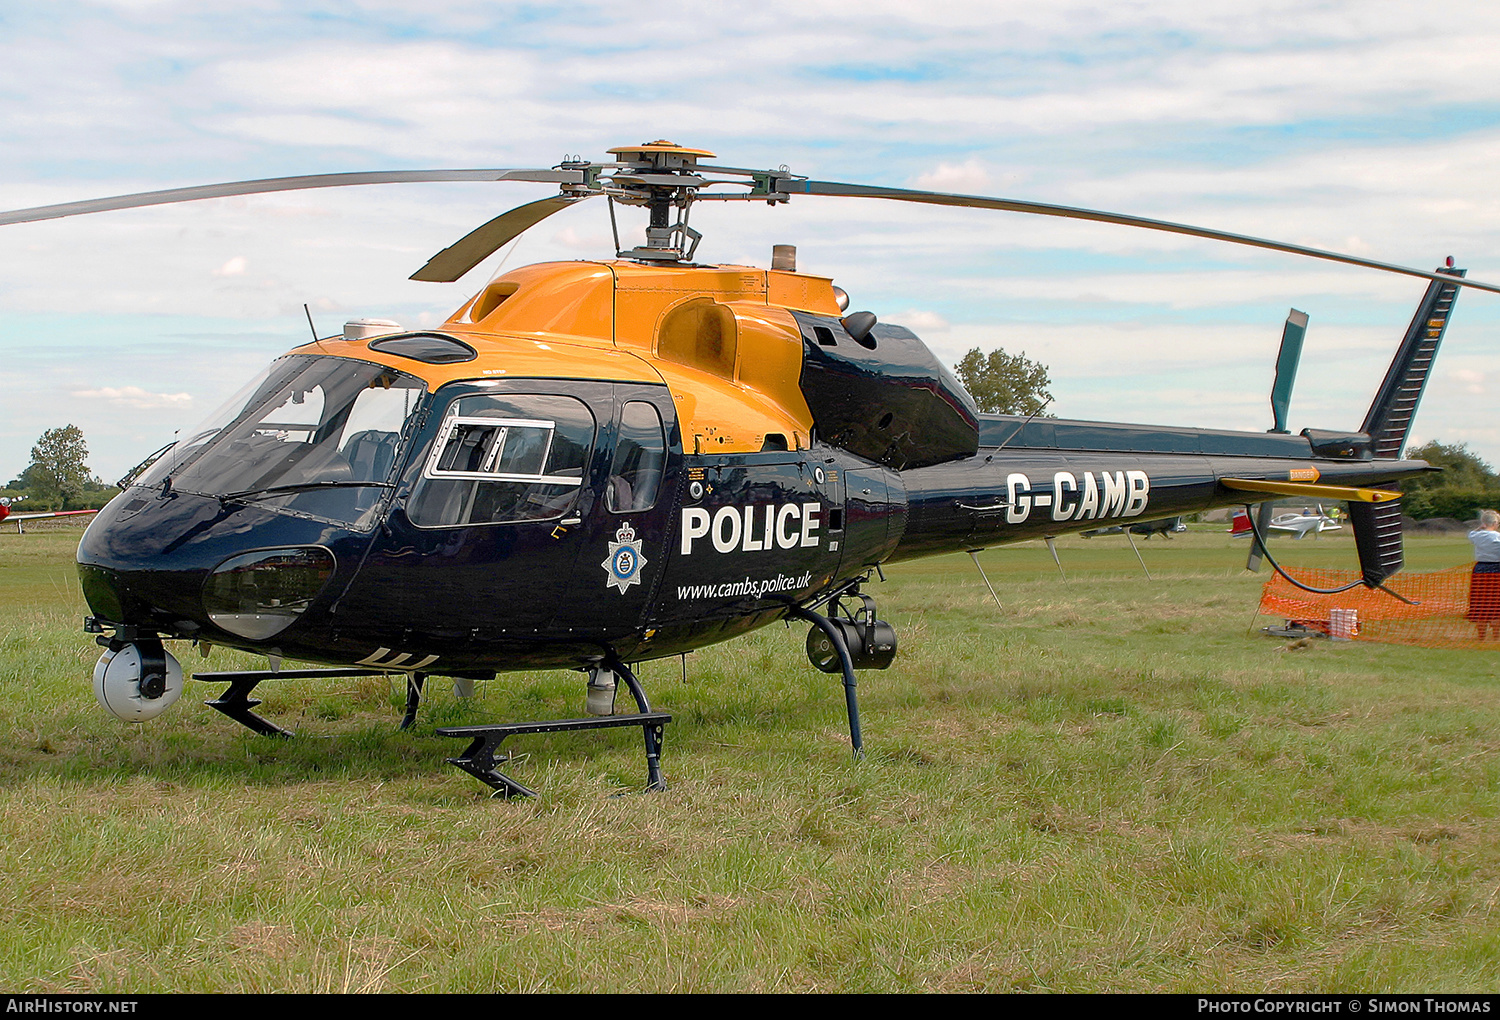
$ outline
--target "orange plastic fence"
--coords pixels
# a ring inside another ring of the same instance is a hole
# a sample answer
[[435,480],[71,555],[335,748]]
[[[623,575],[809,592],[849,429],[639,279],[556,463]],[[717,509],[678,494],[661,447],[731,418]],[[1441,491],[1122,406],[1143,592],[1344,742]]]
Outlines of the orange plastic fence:
[[[1358,587],[1337,595],[1319,595],[1301,591],[1277,574],[1264,584],[1259,612],[1327,629],[1334,609],[1353,609],[1357,615],[1355,639],[1431,647],[1500,650],[1500,587],[1482,578],[1500,579],[1500,574],[1480,575],[1479,590],[1471,592],[1471,564],[1427,573],[1400,573],[1387,582],[1388,587],[1418,604],[1408,605],[1383,592]],[[1315,588],[1335,588],[1359,577],[1353,570],[1293,570],[1296,579]]]

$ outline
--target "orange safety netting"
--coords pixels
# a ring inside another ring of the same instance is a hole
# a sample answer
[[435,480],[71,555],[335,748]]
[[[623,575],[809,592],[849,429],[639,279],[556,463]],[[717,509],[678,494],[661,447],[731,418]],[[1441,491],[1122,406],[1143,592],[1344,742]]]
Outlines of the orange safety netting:
[[[1386,593],[1360,586],[1336,595],[1322,595],[1301,591],[1276,573],[1264,584],[1259,613],[1281,617],[1328,633],[1335,608],[1356,611],[1355,639],[1431,647],[1500,650],[1500,574],[1478,575],[1479,585],[1471,607],[1471,564],[1427,573],[1401,573],[1387,581],[1387,587],[1418,604],[1408,605]],[[1353,570],[1308,570],[1292,571],[1299,582],[1317,588],[1336,588],[1360,576]]]

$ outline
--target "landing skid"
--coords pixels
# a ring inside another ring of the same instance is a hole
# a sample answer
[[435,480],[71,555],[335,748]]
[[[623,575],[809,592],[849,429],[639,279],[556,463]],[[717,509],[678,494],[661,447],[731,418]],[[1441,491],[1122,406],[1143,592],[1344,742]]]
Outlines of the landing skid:
[[659,767],[665,726],[672,718],[670,714],[652,711],[643,689],[628,667],[618,661],[608,664],[616,676],[623,678],[639,708],[636,714],[504,724],[494,724],[440,728],[435,731],[440,736],[472,738],[469,746],[460,757],[445,759],[451,764],[485,783],[498,795],[509,797],[535,797],[536,792],[499,771],[497,766],[510,760],[509,756],[497,754],[501,743],[508,737],[522,734],[635,726],[642,726],[647,762],[647,791],[659,791],[667,789]]
[[[606,664],[625,681],[640,711],[636,714],[505,724],[494,724],[438,728],[437,735],[472,738],[470,745],[460,757],[445,759],[505,796],[536,796],[534,791],[500,772],[497,766],[511,759],[496,752],[507,737],[531,733],[641,726],[646,750],[648,791],[666,790],[660,767],[665,725],[673,719],[669,713],[653,712],[637,677],[621,662]],[[295,734],[252,711],[262,703],[250,695],[260,682],[273,679],[332,678],[392,675],[387,671],[351,668],[328,668],[280,671],[242,671],[193,674],[193,679],[210,683],[226,681],[229,685],[217,699],[205,703],[261,736],[291,738]],[[405,709],[399,729],[407,730],[415,723],[427,674],[418,672],[408,674]]]
[[[205,704],[260,735],[287,738],[294,736],[293,731],[286,730],[252,711],[262,702],[249,696],[261,681],[273,679],[329,678],[379,676],[389,676],[387,671],[346,668],[327,668],[282,671],[249,671],[202,673],[193,674],[193,679],[205,682],[228,682],[229,686],[218,698]],[[408,729],[415,720],[425,674],[409,674],[406,707],[400,729]]]

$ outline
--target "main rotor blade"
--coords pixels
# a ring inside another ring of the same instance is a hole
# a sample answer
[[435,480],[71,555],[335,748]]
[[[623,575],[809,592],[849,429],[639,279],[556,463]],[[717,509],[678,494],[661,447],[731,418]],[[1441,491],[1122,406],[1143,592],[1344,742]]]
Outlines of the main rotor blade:
[[464,181],[519,181],[549,183],[582,183],[582,171],[542,169],[456,169],[448,170],[377,171],[313,175],[241,181],[141,193],[0,212],[0,225],[37,221],[106,211],[230,196],[293,190],[389,183]]
[[537,223],[572,204],[592,196],[586,194],[554,196],[536,201],[511,209],[475,229],[454,244],[436,254],[409,279],[436,282],[452,282],[457,280],[501,247]]
[[1089,209],[1026,201],[820,181],[783,179],[776,182],[777,190],[784,193],[876,198],[926,204],[989,209],[1095,221],[1175,233],[1279,251],[1499,293],[1500,287],[1444,273],[1436,273],[1365,259],[1350,255],[1190,225]]

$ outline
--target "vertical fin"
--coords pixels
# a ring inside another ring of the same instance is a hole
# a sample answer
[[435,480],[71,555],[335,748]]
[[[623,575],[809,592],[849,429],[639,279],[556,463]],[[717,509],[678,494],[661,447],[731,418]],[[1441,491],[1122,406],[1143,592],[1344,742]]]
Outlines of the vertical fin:
[[1348,505],[1349,515],[1355,536],[1363,580],[1369,588],[1380,587],[1387,579],[1400,571],[1404,565],[1403,536],[1401,523],[1402,509],[1401,499],[1382,502],[1351,501]]
[[[1370,408],[1361,430],[1371,437],[1375,458],[1380,459],[1399,459],[1403,451],[1411,423],[1420,401],[1459,288],[1456,284],[1434,281],[1429,286]],[[1437,272],[1457,276],[1465,276],[1465,270],[1451,268],[1451,258],[1448,267],[1439,267]]]

